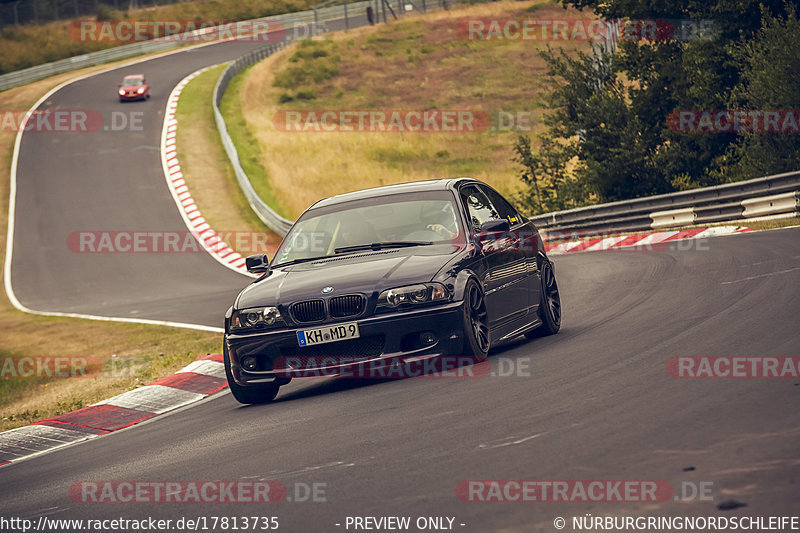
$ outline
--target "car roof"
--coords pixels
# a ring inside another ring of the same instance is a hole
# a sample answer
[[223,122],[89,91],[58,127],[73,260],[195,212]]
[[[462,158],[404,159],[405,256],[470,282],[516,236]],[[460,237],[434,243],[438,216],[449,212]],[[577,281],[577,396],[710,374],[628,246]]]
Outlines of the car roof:
[[320,200],[313,205],[313,208],[333,205],[346,202],[368,198],[398,194],[429,191],[454,189],[457,185],[463,182],[472,182],[481,183],[477,180],[463,177],[461,178],[455,178],[435,179],[402,183],[371,188],[345,193]]
[[123,79],[136,78],[144,78],[144,75],[142,74],[128,74],[130,75],[125,75]]

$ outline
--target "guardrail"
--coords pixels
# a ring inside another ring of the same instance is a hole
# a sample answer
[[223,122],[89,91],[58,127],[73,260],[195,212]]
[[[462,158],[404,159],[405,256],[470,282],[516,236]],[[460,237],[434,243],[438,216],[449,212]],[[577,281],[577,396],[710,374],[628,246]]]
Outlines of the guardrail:
[[[200,40],[204,34],[213,34],[216,28],[211,26],[205,28],[173,36],[114,47],[24,69],[0,75],[0,91],[33,82],[46,77],[78,69],[118,60],[138,55],[168,50],[186,44],[193,39]],[[314,10],[272,16],[240,22],[254,28],[258,23],[278,22],[288,29],[304,25],[312,25],[316,19]],[[339,18],[344,8],[340,5],[318,9],[316,15],[321,21]],[[371,2],[363,1],[350,4],[346,10],[349,17],[364,15],[367,7]]]
[[241,165],[238,153],[228,132],[227,127],[219,106],[225,91],[232,78],[245,68],[267,57],[285,46],[286,40],[257,50],[239,58],[228,65],[218,79],[213,92],[213,109],[216,125],[225,151],[233,167],[237,181],[249,204],[258,217],[271,229],[283,236],[287,233],[292,224],[290,220],[286,219],[281,216],[260,198]]
[[145,41],[143,42],[120,46],[52,62],[0,75],[0,91],[34,82],[40,79],[70,71],[143,54],[162,51],[177,47],[181,43],[174,41]]
[[[800,171],[787,173],[717,186],[579,208],[535,216],[531,218],[543,231],[580,236],[595,233],[636,231],[668,228],[752,218],[758,216],[800,213]],[[218,106],[230,80],[243,69],[263,59],[286,44],[282,42],[248,54],[231,63],[221,75],[214,91],[214,114],[223,144],[235,171],[237,179],[252,208],[264,223],[279,234],[286,235],[293,222],[280,216],[258,196],[240,164],[237,152],[229,135]],[[364,14],[371,0],[349,5],[353,13]],[[329,16],[342,6],[317,9],[317,17]]]
[[[242,166],[236,148],[229,134],[219,106],[223,96],[232,78],[246,68],[260,61],[284,47],[295,39],[287,31],[287,38],[278,43],[274,43],[244,55],[229,64],[218,79],[213,92],[213,110],[218,131],[225,151],[233,167],[236,178],[249,204],[256,214],[269,228],[283,236],[291,228],[293,221],[284,218],[259,197]],[[328,20],[342,19],[342,6],[332,6],[295,14],[293,25],[306,24],[312,27],[312,34],[316,34],[319,23]],[[348,20],[352,17],[365,14],[367,7],[373,3],[369,0],[350,4],[346,9]]]
[[771,215],[790,215],[800,213],[800,170],[781,174],[704,188],[579,208],[540,215],[531,217],[535,224],[543,230],[576,236],[612,232],[636,231],[740,220]]

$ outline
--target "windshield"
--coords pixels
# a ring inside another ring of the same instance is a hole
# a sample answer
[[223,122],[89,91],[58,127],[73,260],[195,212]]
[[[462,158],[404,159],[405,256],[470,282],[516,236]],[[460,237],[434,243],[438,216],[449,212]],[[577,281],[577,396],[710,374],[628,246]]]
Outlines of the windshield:
[[124,78],[122,84],[125,87],[136,87],[142,85],[144,80],[142,77],[130,77],[128,78]]
[[448,191],[431,191],[433,192],[397,194],[360,200],[310,210],[301,217],[284,240],[273,260],[273,266],[304,259],[325,257],[364,249],[369,250],[372,245],[384,243],[384,248],[442,243],[453,244],[463,240],[460,218],[456,216],[456,206],[453,195]]

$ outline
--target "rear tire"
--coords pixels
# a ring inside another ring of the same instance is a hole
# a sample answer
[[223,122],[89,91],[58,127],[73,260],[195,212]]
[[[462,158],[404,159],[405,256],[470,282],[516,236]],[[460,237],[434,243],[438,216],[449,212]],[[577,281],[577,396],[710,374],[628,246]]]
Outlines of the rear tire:
[[548,260],[545,260],[542,267],[541,276],[541,291],[540,298],[539,313],[542,323],[539,327],[531,331],[525,333],[526,338],[535,338],[555,334],[560,330],[561,320],[561,306],[560,295],[555,276],[552,266]]
[[227,346],[223,346],[224,367],[229,387],[234,398],[239,402],[243,404],[262,404],[271,402],[277,395],[281,386],[277,381],[272,383],[249,386],[245,387],[237,384],[233,378],[231,370],[231,365],[229,356]]
[[464,328],[464,356],[469,357],[476,361],[483,361],[487,357],[491,344],[487,313],[483,291],[478,283],[473,279],[469,279],[465,287],[463,308]]

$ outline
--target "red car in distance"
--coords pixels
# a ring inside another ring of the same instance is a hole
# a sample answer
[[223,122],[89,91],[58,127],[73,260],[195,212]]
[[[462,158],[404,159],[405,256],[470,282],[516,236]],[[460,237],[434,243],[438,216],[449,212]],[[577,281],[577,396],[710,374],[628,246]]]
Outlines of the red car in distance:
[[150,87],[143,74],[132,74],[124,77],[118,89],[118,95],[120,102],[140,100],[147,100],[150,96]]

